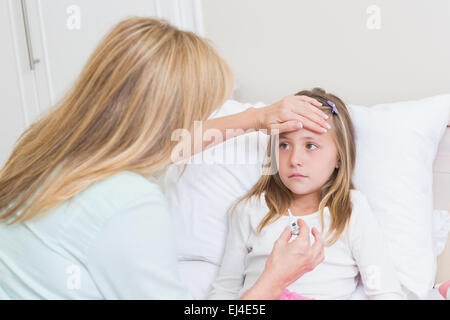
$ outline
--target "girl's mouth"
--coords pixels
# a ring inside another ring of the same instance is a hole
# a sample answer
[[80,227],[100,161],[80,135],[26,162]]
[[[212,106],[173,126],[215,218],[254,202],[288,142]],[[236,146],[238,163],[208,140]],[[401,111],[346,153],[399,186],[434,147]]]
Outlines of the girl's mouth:
[[300,174],[294,174],[290,176],[289,177],[289,178],[293,178],[298,179],[306,178],[308,177]]

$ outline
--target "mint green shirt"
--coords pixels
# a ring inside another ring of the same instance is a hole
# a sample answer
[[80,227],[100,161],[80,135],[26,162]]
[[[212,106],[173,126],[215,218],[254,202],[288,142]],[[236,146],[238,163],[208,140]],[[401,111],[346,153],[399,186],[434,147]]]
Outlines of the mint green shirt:
[[178,273],[177,256],[171,219],[166,198],[157,184],[149,181],[139,174],[128,172],[123,172],[95,184],[59,206],[42,219],[12,226],[0,225],[0,299],[193,299],[187,288],[182,282]]

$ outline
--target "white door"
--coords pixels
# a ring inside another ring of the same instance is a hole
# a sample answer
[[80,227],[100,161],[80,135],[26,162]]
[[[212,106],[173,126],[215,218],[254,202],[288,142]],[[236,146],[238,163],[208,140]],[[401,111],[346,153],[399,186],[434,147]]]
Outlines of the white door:
[[50,104],[54,104],[70,86],[78,75],[88,58],[102,38],[111,28],[121,20],[131,16],[152,16],[165,18],[177,26],[195,31],[193,1],[180,0],[176,1],[170,0],[77,0],[38,0],[36,9],[40,14],[41,26],[45,50],[43,60],[47,62],[50,85]]
[[164,18],[173,24],[185,30],[190,30],[202,35],[201,17],[199,0],[1,0],[0,5],[0,36],[4,46],[0,53],[0,79],[2,103],[0,111],[0,166],[5,161],[20,133],[34,121],[50,106],[54,105],[70,87],[82,69],[89,56],[106,33],[122,19],[132,16],[150,16]]
[[4,165],[13,147],[20,135],[31,122],[31,120],[38,110],[38,104],[37,93],[35,85],[35,73],[30,69],[29,60],[29,51],[27,45],[25,27],[22,11],[19,7],[13,6],[20,1],[5,0],[0,2],[0,37],[2,44],[0,52],[0,96],[1,100],[0,105],[0,166]]

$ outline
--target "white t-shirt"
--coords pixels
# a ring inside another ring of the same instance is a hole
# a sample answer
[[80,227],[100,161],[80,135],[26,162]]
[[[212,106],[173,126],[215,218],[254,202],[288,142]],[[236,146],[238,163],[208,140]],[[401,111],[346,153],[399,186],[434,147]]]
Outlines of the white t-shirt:
[[[355,290],[360,278],[364,286],[364,290],[369,299],[400,299],[404,298],[398,278],[390,256],[389,249],[377,220],[373,214],[366,198],[360,191],[351,190],[351,199],[353,208],[349,226],[341,235],[337,242],[331,246],[324,249],[325,260],[310,272],[305,274],[289,286],[287,289],[307,297],[317,299],[348,299]],[[209,299],[237,299],[246,291],[252,287],[265,268],[265,263],[271,252],[274,244],[290,221],[289,216],[283,216],[273,223],[264,227],[261,233],[257,234],[257,229],[260,222],[269,210],[263,196],[261,201],[255,198],[240,204],[230,219],[227,241],[221,268],[209,294]],[[315,227],[321,232],[320,211],[299,218],[305,220],[310,228]],[[330,224],[330,214],[327,206],[324,210],[324,236]],[[314,244],[314,236],[310,233],[311,244]]]

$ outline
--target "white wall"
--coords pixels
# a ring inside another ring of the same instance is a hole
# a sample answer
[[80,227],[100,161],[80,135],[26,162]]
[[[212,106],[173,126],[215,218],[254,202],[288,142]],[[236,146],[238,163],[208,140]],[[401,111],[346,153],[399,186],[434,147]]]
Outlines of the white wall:
[[[245,102],[263,101],[268,103],[303,89],[319,86],[340,96],[348,103],[368,105],[383,102],[413,99],[443,93],[450,93],[450,0],[375,0],[314,0],[202,0],[205,36],[213,41],[224,58],[230,63],[240,85],[234,97]],[[368,29],[367,22],[377,22],[375,13],[366,13],[370,5],[377,5],[380,10],[381,29]]]

